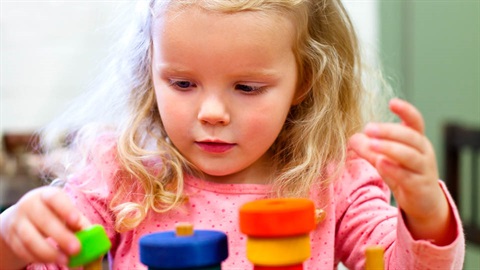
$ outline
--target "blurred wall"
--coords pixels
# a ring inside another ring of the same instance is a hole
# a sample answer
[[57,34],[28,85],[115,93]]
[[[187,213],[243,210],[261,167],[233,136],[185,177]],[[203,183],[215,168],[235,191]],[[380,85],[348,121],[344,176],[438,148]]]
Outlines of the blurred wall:
[[4,131],[18,132],[27,131],[41,127],[67,106],[69,101],[88,86],[99,67],[99,60],[106,54],[111,42],[107,27],[111,17],[111,13],[117,5],[114,1],[9,1],[2,2],[0,30],[1,34],[1,80],[0,133]]
[[[380,41],[381,60],[386,72],[395,88],[406,98],[419,108],[425,118],[426,128],[426,134],[432,142],[435,148],[439,167],[440,177],[444,177],[442,133],[442,129],[447,121],[451,121],[480,128],[480,1],[470,1],[446,0],[444,1],[380,1]],[[480,247],[468,244],[467,249],[467,257],[464,269],[480,269]],[[463,201],[469,198],[462,195],[462,205],[468,205],[470,202]]]
[[439,157],[439,164],[443,162],[441,143],[441,129],[446,121],[456,121],[475,126],[480,126],[480,1],[463,1],[449,0],[445,1],[380,1],[380,20],[381,58],[387,75],[394,86],[402,95],[417,106],[425,116],[427,136],[432,140]]

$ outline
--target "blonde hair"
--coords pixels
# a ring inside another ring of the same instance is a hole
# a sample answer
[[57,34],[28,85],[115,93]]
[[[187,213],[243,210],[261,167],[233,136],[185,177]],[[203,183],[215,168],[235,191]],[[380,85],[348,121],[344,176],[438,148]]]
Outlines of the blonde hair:
[[[285,124],[271,150],[274,154],[274,163],[278,169],[278,175],[274,181],[274,196],[296,197],[307,196],[312,185],[329,183],[341,169],[347,154],[347,141],[350,136],[361,129],[368,117],[362,106],[375,107],[368,105],[376,95],[366,89],[362,81],[363,68],[356,36],[352,25],[340,0],[186,0],[139,1],[135,14],[138,16],[123,33],[123,37],[105,76],[108,80],[103,82],[94,92],[90,92],[85,98],[91,102],[86,104],[82,101],[80,106],[74,107],[61,118],[45,130],[44,142],[51,146],[58,134],[75,133],[75,139],[72,144],[77,154],[80,149],[86,149],[82,155],[84,163],[71,161],[78,165],[69,172],[80,170],[94,150],[88,148],[107,127],[118,135],[117,158],[123,167],[114,181],[115,188],[110,207],[115,217],[116,230],[123,231],[135,228],[146,216],[148,211],[166,212],[181,204],[185,198],[183,192],[183,180],[186,174],[201,174],[168,141],[157,107],[152,83],[151,64],[151,25],[158,11],[175,5],[196,5],[207,10],[230,13],[247,11],[274,12],[287,16],[296,22],[297,30],[293,50],[295,54],[299,72],[298,91],[302,91],[304,98],[302,102],[291,109]],[[160,158],[162,167],[153,171],[145,162],[153,158]],[[326,168],[333,163],[335,169],[327,173]],[[132,190],[141,192],[144,196],[133,196]]]

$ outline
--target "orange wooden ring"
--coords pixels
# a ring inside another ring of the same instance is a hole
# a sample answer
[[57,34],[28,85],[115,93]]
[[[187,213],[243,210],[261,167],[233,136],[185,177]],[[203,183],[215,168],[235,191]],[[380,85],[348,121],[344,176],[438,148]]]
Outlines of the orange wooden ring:
[[276,237],[293,236],[303,234],[307,234],[315,228],[315,209],[314,204],[311,200],[302,198],[278,198],[274,199],[266,199],[250,202],[243,205],[240,209],[240,228],[241,232],[249,236],[258,237]]

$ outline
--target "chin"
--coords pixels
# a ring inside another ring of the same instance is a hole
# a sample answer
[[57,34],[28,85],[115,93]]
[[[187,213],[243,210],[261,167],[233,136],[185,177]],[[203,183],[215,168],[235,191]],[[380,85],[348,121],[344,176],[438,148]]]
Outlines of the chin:
[[215,182],[229,183],[234,178],[235,172],[224,170],[217,170],[211,169],[213,170],[204,169],[200,169],[203,174],[204,181],[205,180]]
[[232,172],[215,170],[201,170],[206,176],[215,177],[225,177],[233,174]]
[[209,176],[222,177],[235,174],[241,170],[239,169],[234,167],[234,168],[223,165],[222,162],[218,162],[220,163],[208,164],[195,164],[196,168],[202,172],[204,174]]

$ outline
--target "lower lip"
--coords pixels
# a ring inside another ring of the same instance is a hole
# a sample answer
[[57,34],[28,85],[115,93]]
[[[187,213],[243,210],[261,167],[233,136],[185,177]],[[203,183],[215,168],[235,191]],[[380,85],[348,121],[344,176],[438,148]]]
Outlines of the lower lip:
[[210,143],[200,142],[195,143],[199,146],[199,148],[206,152],[213,153],[222,153],[226,152],[231,149],[235,146],[235,144],[215,143]]

